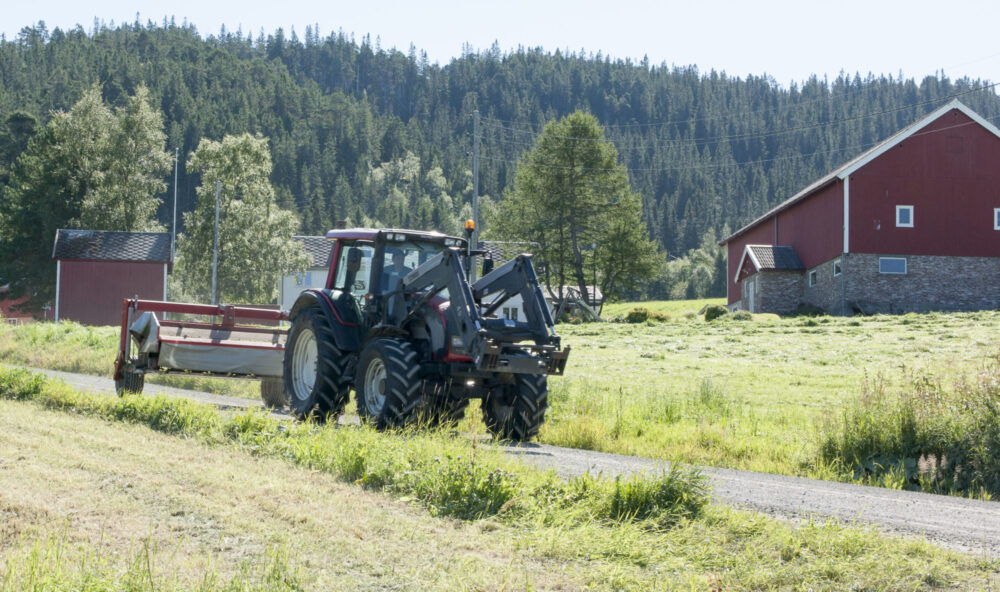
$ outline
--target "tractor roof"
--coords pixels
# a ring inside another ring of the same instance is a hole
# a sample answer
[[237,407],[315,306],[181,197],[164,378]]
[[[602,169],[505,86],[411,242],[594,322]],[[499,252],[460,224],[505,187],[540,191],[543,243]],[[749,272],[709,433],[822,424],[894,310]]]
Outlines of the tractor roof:
[[327,232],[326,238],[333,239],[374,240],[380,233],[385,234],[402,234],[409,238],[417,240],[437,240],[447,238],[453,238],[464,241],[464,238],[454,237],[440,233],[436,231],[426,231],[406,229],[383,229],[361,228],[353,228],[351,229],[335,229]]

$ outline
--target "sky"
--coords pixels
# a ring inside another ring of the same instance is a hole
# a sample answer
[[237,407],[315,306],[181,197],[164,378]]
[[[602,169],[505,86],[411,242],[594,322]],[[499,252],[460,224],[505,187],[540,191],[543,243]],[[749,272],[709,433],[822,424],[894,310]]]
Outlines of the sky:
[[697,66],[703,74],[713,70],[733,76],[768,75],[784,87],[814,75],[834,78],[840,73],[881,74],[919,79],[942,71],[951,78],[967,77],[1000,81],[1000,2],[980,0],[926,1],[843,0],[836,2],[797,0],[720,1],[706,0],[601,0],[512,0],[492,2],[462,0],[382,1],[267,2],[220,0],[177,0],[171,3],[125,0],[41,0],[34,2],[9,2],[4,8],[0,32],[12,40],[21,28],[43,20],[49,28],[92,28],[95,18],[108,24],[151,20],[159,24],[166,17],[194,24],[203,36],[217,34],[221,27],[251,33],[295,30],[302,39],[307,25],[318,26],[322,37],[339,30],[360,37],[380,38],[381,46],[407,51],[411,44],[427,53],[432,63],[446,64],[468,44],[474,50],[488,50],[495,42],[504,52],[524,47],[592,53],[639,61],[646,55],[652,65]]

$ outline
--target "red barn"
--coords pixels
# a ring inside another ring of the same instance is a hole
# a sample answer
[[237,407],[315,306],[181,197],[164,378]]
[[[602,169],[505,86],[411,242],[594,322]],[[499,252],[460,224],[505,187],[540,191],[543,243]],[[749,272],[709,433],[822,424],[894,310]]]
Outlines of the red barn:
[[721,242],[728,247],[728,301],[730,308],[762,312],[789,313],[805,303],[835,314],[945,310],[993,309],[1000,305],[1000,130],[957,100],[940,108],[812,184]]
[[142,299],[165,300],[167,275],[170,264],[170,233],[142,232],[124,232],[59,229],[56,234],[53,257],[57,262],[55,320],[70,320],[89,325],[116,325],[120,323],[123,299],[137,296]]

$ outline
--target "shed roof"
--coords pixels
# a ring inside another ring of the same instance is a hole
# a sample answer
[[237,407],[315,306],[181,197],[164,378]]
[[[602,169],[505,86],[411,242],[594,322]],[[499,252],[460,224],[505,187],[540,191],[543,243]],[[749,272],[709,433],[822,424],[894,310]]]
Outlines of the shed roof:
[[61,260],[130,261],[137,262],[170,262],[170,234],[165,232],[130,232],[68,229],[59,229],[56,233],[52,257]]
[[844,179],[862,167],[952,110],[958,110],[995,135],[1000,137],[1000,130],[957,99],[953,100],[899,131],[885,140],[859,155],[813,183],[756,219],[738,230],[718,244],[724,245],[776,214],[809,197],[833,182]]
[[[761,245],[746,245],[737,270],[737,274],[742,270],[747,258],[751,260],[755,268],[759,271],[800,271],[806,268],[794,249],[789,246]],[[737,276],[733,281],[739,281]]]
[[293,236],[292,239],[302,244],[306,253],[310,258],[309,268],[327,268],[329,265],[329,260],[333,249],[334,241],[323,236]]

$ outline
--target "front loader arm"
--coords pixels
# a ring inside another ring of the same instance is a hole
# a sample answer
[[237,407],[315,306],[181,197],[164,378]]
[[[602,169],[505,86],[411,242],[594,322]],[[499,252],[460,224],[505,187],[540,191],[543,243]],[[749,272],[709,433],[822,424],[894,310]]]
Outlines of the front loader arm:
[[[554,322],[547,306],[532,263],[531,254],[521,254],[483,277],[472,286],[472,292],[475,299],[480,301],[494,294],[498,295],[483,313],[483,317],[488,317],[503,304],[511,298],[520,295],[523,302],[524,311],[527,322],[527,330],[537,345],[549,344],[558,345],[559,339],[554,332]],[[511,338],[518,337],[517,332],[509,332]],[[503,338],[504,332],[499,332],[500,340],[507,341]]]
[[405,276],[402,281],[402,289],[404,293],[411,294],[425,292],[418,301],[409,305],[409,312],[401,325],[411,318],[435,295],[445,289],[448,290],[450,304],[444,312],[449,332],[461,340],[461,346],[473,360],[480,360],[485,350],[486,342],[481,316],[475,303],[462,262],[461,255],[457,250],[449,249],[433,257]]

